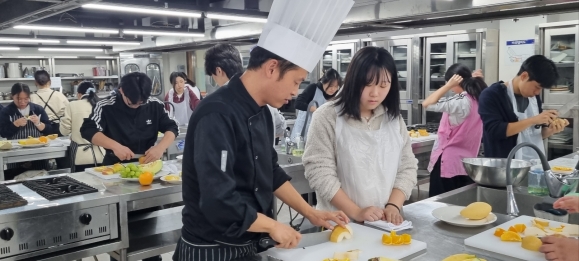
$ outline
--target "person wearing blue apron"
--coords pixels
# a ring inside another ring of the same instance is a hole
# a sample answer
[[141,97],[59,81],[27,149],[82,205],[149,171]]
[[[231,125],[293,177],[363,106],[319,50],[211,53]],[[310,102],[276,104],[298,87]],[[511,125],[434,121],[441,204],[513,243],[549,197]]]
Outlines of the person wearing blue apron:
[[[542,110],[540,94],[544,89],[548,89],[555,85],[559,76],[556,65],[543,55],[534,55],[524,61],[516,77],[506,83],[501,81],[493,84],[482,92],[479,99],[479,106],[478,111],[483,122],[483,142],[484,156],[492,158],[506,158],[512,149],[518,144],[525,142],[536,146],[544,153],[544,145],[543,140],[554,134],[561,132],[569,123],[565,121],[555,121],[558,117],[557,111],[551,110]],[[517,151],[515,158],[524,160],[539,159],[537,153],[530,148],[525,147]]]
[[[30,89],[28,85],[21,83],[17,83],[12,86],[11,91],[13,102],[6,106],[0,113],[0,135],[5,138],[11,140],[25,139],[29,137],[38,137],[51,134],[52,132],[50,121],[47,114],[41,106],[30,102]],[[5,172],[5,180],[13,179],[17,175],[28,170],[48,170],[48,160],[39,160],[30,162],[18,163],[9,163]]]
[[295,140],[296,137],[301,136],[305,141],[307,138],[307,132],[314,111],[336,95],[342,83],[342,79],[339,73],[334,69],[328,69],[317,83],[313,83],[306,87],[302,93],[297,97],[295,106],[298,111],[298,113],[291,135],[291,139]]

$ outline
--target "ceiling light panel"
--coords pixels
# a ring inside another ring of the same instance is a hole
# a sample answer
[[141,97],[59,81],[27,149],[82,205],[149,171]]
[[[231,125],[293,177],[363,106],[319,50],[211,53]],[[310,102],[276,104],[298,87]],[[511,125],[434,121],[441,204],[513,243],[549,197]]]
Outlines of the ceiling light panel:
[[101,49],[89,49],[71,48],[38,48],[38,51],[44,51],[63,52],[102,52],[105,50]]
[[30,43],[60,43],[60,40],[43,39],[29,38],[16,38],[0,37],[0,42],[11,42]]
[[265,23],[267,22],[267,18],[252,17],[247,16],[231,15],[220,14],[214,13],[208,13],[206,18],[215,19],[219,19],[235,21],[253,22],[258,23]]
[[67,44],[72,44],[91,45],[121,45],[134,46],[138,46],[142,43],[136,42],[131,42],[115,41],[97,40],[91,41],[93,40],[67,40]]
[[124,35],[125,34],[138,35],[142,35],[163,36],[168,36],[187,37],[202,37],[206,36],[202,33],[181,32],[160,31],[139,30],[130,30],[127,29],[123,30]]
[[0,46],[0,50],[5,51],[17,51],[21,49],[18,47],[4,47]]
[[47,31],[54,31],[69,32],[92,33],[119,34],[119,29],[95,28],[73,27],[48,26],[36,25],[19,25],[14,27],[14,29],[38,30]]
[[121,12],[126,12],[147,14],[158,15],[162,15],[182,17],[199,18],[201,17],[201,12],[190,11],[186,12],[176,10],[157,8],[158,9],[152,8],[144,8],[133,6],[120,5],[104,4],[86,4],[82,6],[85,8],[103,10]]

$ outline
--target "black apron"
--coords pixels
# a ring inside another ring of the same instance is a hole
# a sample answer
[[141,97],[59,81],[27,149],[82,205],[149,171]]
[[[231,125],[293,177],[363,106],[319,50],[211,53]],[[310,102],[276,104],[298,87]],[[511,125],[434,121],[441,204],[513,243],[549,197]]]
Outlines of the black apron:
[[[94,166],[97,167],[98,165],[94,148],[94,145],[89,143],[90,144],[79,144],[71,140],[71,143],[69,147],[71,158],[70,156],[70,161],[71,173],[72,173],[76,172],[75,168],[76,162],[76,156],[77,152],[79,149],[83,151],[89,150],[90,149],[92,153],[93,157]],[[99,149],[99,153],[103,153],[100,151]]]
[[60,118],[53,108],[52,107],[48,105],[48,103],[55,92],[54,89],[46,102],[41,96],[36,93],[36,94],[44,104],[43,110],[44,109],[46,112],[46,108],[50,109],[50,111],[58,118],[56,119],[49,120],[51,121],[52,134],[56,134],[60,137],[64,136],[60,133],[59,128]]
[[245,244],[229,244],[225,243],[207,244],[196,244],[190,243],[181,238],[178,243],[173,256],[173,261],[240,261],[261,260],[257,254],[257,242],[249,242]]
[[[28,121],[25,126],[19,128],[18,132],[9,139],[14,140],[26,139],[29,137],[39,137],[43,135],[37,128],[32,121]],[[49,168],[48,160],[39,160],[35,161],[28,162],[8,163],[7,165],[7,169],[13,169],[21,167],[26,169],[33,170],[48,170]],[[20,113],[19,115],[14,115],[13,122],[23,117]]]

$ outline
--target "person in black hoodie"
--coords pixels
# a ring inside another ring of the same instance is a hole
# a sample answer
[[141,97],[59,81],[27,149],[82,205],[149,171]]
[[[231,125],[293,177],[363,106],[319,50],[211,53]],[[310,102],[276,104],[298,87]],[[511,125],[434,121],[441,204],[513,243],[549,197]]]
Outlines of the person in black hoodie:
[[[25,139],[29,137],[39,137],[43,135],[47,135],[52,133],[50,121],[44,109],[39,105],[30,102],[30,89],[28,85],[21,83],[17,83],[12,86],[11,94],[14,101],[0,111],[0,136],[10,140]],[[17,175],[28,170],[40,170],[48,168],[48,160],[39,160],[35,161],[22,163],[12,163],[8,164],[8,168],[5,172],[5,180],[13,179]]]
[[[126,162],[136,158],[143,153],[145,158],[144,163],[149,163],[160,159],[166,150],[179,134],[179,129],[176,122],[170,118],[163,102],[154,97],[150,97],[152,86],[151,80],[145,73],[135,72],[125,75],[121,80],[119,90],[116,94],[100,101],[95,106],[91,115],[85,119],[81,128],[81,136],[95,145],[105,148],[106,154],[103,160],[103,165],[110,165],[119,162]],[[155,146],[159,132],[164,133],[163,139]]]

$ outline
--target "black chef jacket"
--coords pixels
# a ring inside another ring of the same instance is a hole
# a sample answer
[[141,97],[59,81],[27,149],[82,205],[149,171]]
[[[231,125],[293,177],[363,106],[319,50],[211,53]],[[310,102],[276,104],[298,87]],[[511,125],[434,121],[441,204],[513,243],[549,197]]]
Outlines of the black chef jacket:
[[183,198],[184,202],[182,235],[185,240],[192,243],[215,243],[216,241],[236,244],[258,239],[261,234],[246,232],[255,221],[259,212],[272,218],[272,202],[274,198],[273,192],[290,179],[283,169],[277,163],[277,154],[271,143],[273,139],[273,126],[271,114],[266,106],[260,107],[248,93],[237,74],[230,80],[229,84],[219,89],[201,102],[190,119],[183,157]]

